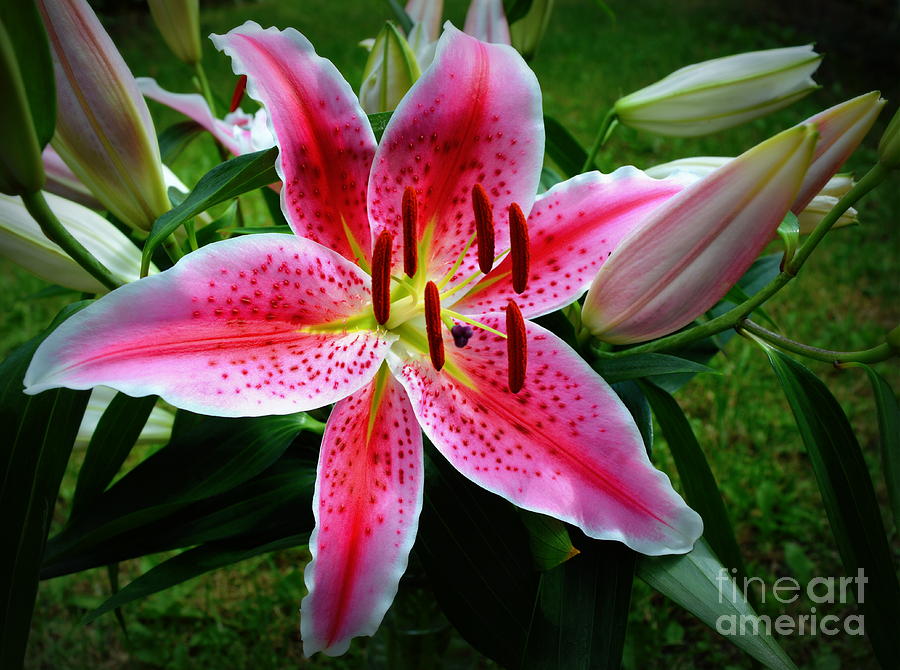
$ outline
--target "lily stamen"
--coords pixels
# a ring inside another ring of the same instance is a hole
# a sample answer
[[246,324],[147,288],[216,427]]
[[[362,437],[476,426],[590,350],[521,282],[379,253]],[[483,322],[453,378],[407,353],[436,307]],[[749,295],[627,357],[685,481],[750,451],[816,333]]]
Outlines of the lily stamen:
[[529,239],[525,216],[517,203],[513,203],[509,209],[510,249],[512,272],[512,283],[514,291],[519,295],[526,290],[530,266],[530,258]]
[[475,221],[479,269],[485,274],[489,273],[493,266],[495,241],[492,211],[488,197],[482,185],[479,183],[472,187],[472,201]]
[[439,290],[434,282],[429,281],[426,285],[424,295],[424,311],[427,339],[431,360],[435,370],[440,371],[445,363],[443,340],[441,328],[441,315]]
[[235,112],[239,107],[245,92],[247,81],[247,75],[241,75],[238,79],[231,100],[229,108],[229,113]]
[[383,325],[389,320],[391,299],[390,292],[391,284],[390,267],[391,269],[392,236],[388,231],[383,231],[376,240],[372,256],[372,301],[375,318],[379,325]]
[[402,200],[402,225],[403,237],[404,271],[409,277],[413,277],[417,270],[417,258],[418,254],[417,239],[418,204],[414,188],[408,185],[404,192]]
[[508,370],[508,385],[510,392],[516,394],[521,390],[524,384],[527,362],[527,344],[526,333],[523,316],[517,304],[511,299],[507,302],[506,315]]

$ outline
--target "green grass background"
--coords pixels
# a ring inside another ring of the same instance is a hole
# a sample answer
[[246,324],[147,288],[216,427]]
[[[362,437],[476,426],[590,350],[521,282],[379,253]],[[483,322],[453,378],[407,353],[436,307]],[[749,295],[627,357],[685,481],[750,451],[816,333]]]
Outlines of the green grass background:
[[[890,61],[890,23],[878,18],[890,3],[862,2],[855,14],[839,3],[818,3],[814,12],[765,2],[725,3],[708,0],[609,0],[615,21],[590,0],[559,0],[544,43],[533,65],[543,88],[545,112],[561,120],[587,145],[599,120],[616,98],[693,62],[737,52],[817,41],[828,56],[817,77],[823,89],[777,114],[710,137],[691,139],[658,138],[619,127],[599,158],[605,171],[627,163],[643,167],[689,155],[732,155],[834,103],[880,86],[891,103],[863,148],[851,160],[849,167],[861,175],[874,160],[877,138],[900,97],[900,66]],[[370,667],[385,657],[386,635],[354,644],[349,655],[340,659],[301,659],[296,628],[305,553],[301,549],[280,552],[213,573],[125,608],[129,636],[124,636],[111,615],[81,627],[80,617],[108,596],[105,571],[95,570],[42,583],[33,623],[27,668],[195,668]],[[751,574],[771,585],[779,576],[793,576],[803,583],[814,575],[841,575],[840,565],[809,464],[786,403],[761,351],[736,337],[713,364],[723,374],[702,376],[678,394],[719,482]],[[898,214],[900,210],[900,175],[896,175],[859,205],[862,225],[830,234],[796,280],[767,305],[767,309],[788,336],[822,347],[846,350],[874,347],[897,322]],[[355,43],[376,33],[388,13],[385,3],[300,0],[202,3],[202,33],[224,32],[247,19],[281,27],[295,26],[358,87],[366,55]],[[750,668],[754,665],[727,642],[638,582],[635,586],[626,650],[627,668]],[[142,3],[125,3],[102,17],[136,76],[153,76],[171,90],[190,90],[190,71],[167,52]],[[4,352],[40,331],[66,300],[29,298],[46,284],[0,259],[0,351]],[[864,373],[810,362],[841,402],[862,443],[881,501],[885,502],[874,405]],[[874,667],[867,644],[856,637],[788,637],[781,641],[799,666],[825,669]],[[171,167],[190,185],[218,162],[211,140],[196,141]],[[228,101],[234,82],[228,62],[205,43],[205,63],[216,95]],[[456,637],[440,662],[447,668],[490,667]],[[166,557],[157,555],[122,564],[123,581],[142,573]],[[76,453],[61,495],[57,518],[64,519],[80,454]],[[159,131],[182,118],[156,104],[151,106]],[[672,476],[675,471],[663,440],[658,440],[655,459]],[[466,3],[447,2],[446,16],[461,26]],[[897,389],[900,379],[895,361],[877,366]],[[802,600],[787,608],[789,614],[808,612],[811,604]],[[778,614],[770,600],[761,612]],[[250,210],[263,217],[260,203]]]

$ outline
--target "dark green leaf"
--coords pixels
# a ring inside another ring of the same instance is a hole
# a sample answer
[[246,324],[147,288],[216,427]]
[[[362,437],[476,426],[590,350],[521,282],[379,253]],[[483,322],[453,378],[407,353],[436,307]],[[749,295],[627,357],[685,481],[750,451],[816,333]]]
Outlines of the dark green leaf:
[[281,195],[267,186],[259,189],[270,215],[272,225],[280,227],[289,226],[281,209]]
[[196,234],[198,245],[203,246],[222,239],[226,232],[235,225],[238,206],[238,201],[233,201],[217,219],[199,229]]
[[578,344],[575,330],[570,320],[563,314],[562,310],[558,310],[534,319],[534,322],[552,332],[572,348],[578,351]]
[[900,408],[893,390],[884,378],[869,366],[859,363],[855,363],[851,365],[863,368],[869,376],[875,398],[877,411],[882,453],[882,467],[892,510],[895,527],[900,529]]
[[16,349],[0,366],[0,424],[4,429],[4,438],[0,443],[0,510],[0,546],[4,547],[0,555],[0,667],[17,668],[22,666],[37,589],[39,568],[59,487],[89,396],[88,391],[52,390],[33,396],[23,394],[23,379],[34,352],[46,336],[63,320],[89,303],[85,301],[66,308],[47,331]]
[[169,164],[176,160],[188,145],[206,130],[194,121],[184,121],[171,125],[158,135],[158,140],[162,162]]
[[636,574],[653,588],[693,614],[713,629],[734,622],[736,633],[725,635],[727,639],[772,670],[797,670],[793,663],[762,624],[755,632],[753,626],[739,627],[742,617],[755,617],[755,612],[743,596],[742,589],[734,585],[730,578],[730,573],[715,556],[705,541],[701,538],[690,553],[680,556],[640,557],[637,562]]
[[633,381],[623,381],[612,385],[613,389],[628,409],[637,425],[642,437],[648,456],[652,456],[653,441],[654,437],[653,430],[652,413],[646,397],[637,383]]
[[550,167],[544,166],[542,169],[539,182],[538,192],[541,193],[545,192],[557,184],[564,180],[562,176]]
[[509,24],[512,24],[525,16],[531,8],[533,0],[504,0],[504,6],[506,18]]
[[248,559],[261,554],[303,545],[308,542],[309,532],[273,538],[268,536],[240,538],[229,541],[206,544],[184,552],[162,563],[133,581],[85,617],[84,623],[89,623],[103,614],[133,601],[164,590],[212,570]]
[[399,25],[408,36],[413,26],[413,21],[406,12],[402,4],[396,0],[385,0],[391,9]]
[[715,370],[705,365],[686,359],[671,355],[650,353],[616,358],[596,358],[591,365],[610,384],[621,381],[637,379],[654,376],[684,373],[696,374],[701,373],[707,373],[720,374]]
[[581,173],[583,165],[587,159],[587,153],[575,138],[560,122],[553,118],[545,115],[544,120],[546,136],[546,153],[556,164],[565,176],[570,177]]
[[45,576],[53,576],[64,560],[73,560],[78,554],[116,535],[140,528],[173,513],[190,503],[224,493],[266,469],[284,452],[302,428],[305,414],[241,419],[208,418],[173,438],[170,444],[146,459],[70,520],[66,527],[48,543]]
[[579,544],[580,554],[541,576],[539,600],[536,605],[532,627],[522,665],[530,670],[573,670],[620,669],[629,609],[636,554],[620,543],[595,541],[584,538]]
[[479,651],[507,668],[521,665],[538,586],[538,574],[531,566],[528,536],[515,508],[503,499],[476,486],[461,475],[429,445],[427,451],[425,497],[416,545],[416,551],[429,577],[442,610],[463,637]]
[[864,602],[857,603],[866,621],[866,634],[883,668],[894,667],[900,655],[900,590],[870,476],[858,442],[842,409],[824,384],[805,367],[779,351],[763,345],[787,398],[812,464],[825,508],[847,576],[854,577],[864,574],[870,586],[865,592]]
[[293,232],[288,225],[278,226],[246,226],[222,228],[219,232],[231,235],[258,234],[272,233],[293,234]]
[[34,1],[30,0],[17,0],[0,3],[0,22],[5,27],[17,58],[19,68],[25,88],[32,119],[40,147],[43,149],[50,141],[54,133],[56,120],[56,91],[52,59],[47,35]]
[[704,536],[718,556],[730,568],[736,568],[740,577],[745,574],[742,557],[734,535],[733,529],[716,481],[700,446],[686,417],[675,399],[665,391],[650,384],[640,384],[661,427],[676,465],[685,493],[687,503],[700,514],[704,523]]
[[267,150],[239,156],[217,166],[204,175],[182,203],[157,219],[154,223],[143,250],[142,271],[146,271],[153,251],[180,226],[198,214],[221,202],[225,201],[244,193],[278,181],[274,166],[274,162],[278,152],[277,146]]
[[391,117],[393,112],[382,112],[379,113],[368,115],[368,118],[376,139],[376,142],[380,141],[386,127]]

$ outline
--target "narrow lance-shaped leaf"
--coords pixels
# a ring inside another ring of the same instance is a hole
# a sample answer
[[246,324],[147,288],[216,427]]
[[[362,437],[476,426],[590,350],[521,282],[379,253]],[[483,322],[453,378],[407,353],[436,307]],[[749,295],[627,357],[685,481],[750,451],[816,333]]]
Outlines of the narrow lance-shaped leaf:
[[811,462],[829,521],[847,575],[865,581],[860,586],[859,608],[865,619],[867,636],[883,668],[894,667],[900,652],[900,591],[876,496],[859,443],[842,409],[824,384],[805,367],[775,349],[763,345],[789,403]]
[[687,501],[704,519],[704,536],[721,560],[730,568],[737,568],[739,576],[745,574],[743,562],[730,520],[713,473],[686,417],[675,399],[665,391],[651,384],[642,384],[641,387],[649,402],[665,436],[683,484]]
[[587,154],[575,138],[560,122],[553,118],[545,115],[544,121],[546,136],[546,153],[553,160],[566,176],[573,176],[582,172],[582,168],[587,158]]
[[642,378],[656,375],[709,373],[720,374],[717,370],[697,362],[671,355],[650,353],[618,358],[599,358],[592,363],[592,367],[610,384],[622,381]]
[[642,557],[637,562],[637,575],[653,588],[693,614],[713,629],[729,631],[727,639],[772,670],[796,670],[796,667],[767,630],[763,622],[757,627],[750,625],[740,626],[741,621],[756,620],[756,615],[740,588],[731,579],[729,570],[717,559],[705,541],[701,538],[690,553],[682,556]]

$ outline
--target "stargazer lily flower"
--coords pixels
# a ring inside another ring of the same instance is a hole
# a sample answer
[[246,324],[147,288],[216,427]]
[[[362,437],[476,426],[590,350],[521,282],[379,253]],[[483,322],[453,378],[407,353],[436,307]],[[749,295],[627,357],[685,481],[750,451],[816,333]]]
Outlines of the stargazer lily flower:
[[609,386],[556,336],[527,320],[570,303],[584,291],[608,252],[649,213],[684,188],[677,180],[654,180],[629,167],[608,176],[592,173],[561,183],[535,200],[545,143],[537,79],[511,47],[485,44],[447,26],[434,61],[398,106],[377,148],[369,123],[349,85],[301,34],[248,23],[212,40],[248,79],[248,93],[266,106],[278,145],[282,208],[296,235],[258,234],[214,243],[188,255],[167,271],[121,288],[65,321],[40,347],[25,378],[28,394],[59,386],[78,388],[106,385],[132,395],[156,394],[177,407],[220,416],[287,414],[335,403],[322,440],[313,506],[315,518],[301,619],[305,653],[343,654],[353,637],[375,633],[396,592],[414,540],[423,492],[422,430],[445,458],[470,480],[518,505],[575,524],[591,537],[619,541],[651,555],[688,552],[702,531],[702,522],[651,464],[631,415]]

